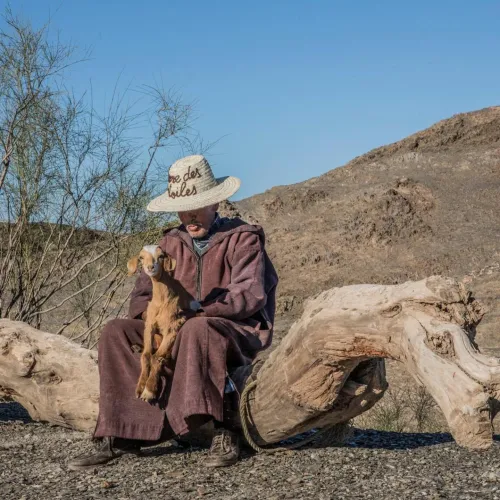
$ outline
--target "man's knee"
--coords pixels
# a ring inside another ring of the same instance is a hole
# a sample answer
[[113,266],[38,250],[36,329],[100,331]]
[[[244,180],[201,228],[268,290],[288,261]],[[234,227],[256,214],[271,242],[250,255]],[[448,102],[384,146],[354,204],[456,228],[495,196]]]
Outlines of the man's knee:
[[[214,352],[218,349],[224,349],[227,343],[226,338],[219,331],[217,327],[217,320],[214,318],[196,317],[188,320],[182,327],[179,332],[177,341],[176,356],[182,356],[181,352],[204,352],[207,356],[210,352]],[[210,344],[210,349],[207,348]]]
[[101,332],[99,342],[99,346],[101,345],[115,342],[124,337],[127,326],[127,322],[131,320],[120,318],[116,318],[107,322]]
[[188,319],[179,332],[180,340],[183,342],[187,341],[190,342],[205,342],[207,338],[220,337],[220,334],[214,322],[214,318],[200,317],[193,317],[195,318]]
[[208,318],[204,317],[195,317],[186,321],[186,322],[182,327],[180,331],[183,336],[201,335],[199,334],[205,333],[208,327]]

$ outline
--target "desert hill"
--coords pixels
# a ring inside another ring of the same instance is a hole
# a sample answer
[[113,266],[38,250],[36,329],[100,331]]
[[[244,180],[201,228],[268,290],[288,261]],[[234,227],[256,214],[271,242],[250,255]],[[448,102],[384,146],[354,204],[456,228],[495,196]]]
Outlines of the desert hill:
[[359,283],[394,284],[438,274],[457,277],[476,292],[476,296],[489,310],[478,330],[478,341],[482,347],[500,348],[500,107],[492,107],[478,111],[456,115],[393,144],[376,149],[320,176],[298,184],[275,187],[263,193],[236,203],[234,208],[250,221],[258,221],[266,230],[269,253],[281,276],[279,310],[288,319],[300,314],[303,299],[330,287]]

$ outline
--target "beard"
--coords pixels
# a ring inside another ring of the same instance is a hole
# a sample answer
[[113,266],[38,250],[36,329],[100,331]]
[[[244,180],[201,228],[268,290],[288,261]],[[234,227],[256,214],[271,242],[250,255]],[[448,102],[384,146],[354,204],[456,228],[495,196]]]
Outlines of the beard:
[[202,226],[195,223],[191,223],[186,226],[186,228],[189,234],[192,238],[198,239],[203,238],[208,235],[209,230],[202,227]]

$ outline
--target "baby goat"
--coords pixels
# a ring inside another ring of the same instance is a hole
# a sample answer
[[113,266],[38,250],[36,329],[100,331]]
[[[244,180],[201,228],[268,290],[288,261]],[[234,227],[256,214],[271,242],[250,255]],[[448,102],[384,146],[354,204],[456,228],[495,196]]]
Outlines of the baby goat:
[[[136,272],[139,264],[141,264],[146,274],[151,277],[153,288],[152,298],[147,307],[146,314],[144,336],[144,346],[141,358],[141,374],[136,387],[136,396],[146,401],[150,401],[158,397],[159,381],[159,376],[163,363],[170,357],[174,342],[178,331],[185,321],[185,317],[181,314],[181,310],[190,308],[190,297],[178,281],[174,279],[172,274],[176,265],[176,261],[158,246],[148,245],[143,247],[140,253],[128,261],[127,266],[130,276]],[[153,354],[154,335],[156,329],[163,337],[157,350]]]

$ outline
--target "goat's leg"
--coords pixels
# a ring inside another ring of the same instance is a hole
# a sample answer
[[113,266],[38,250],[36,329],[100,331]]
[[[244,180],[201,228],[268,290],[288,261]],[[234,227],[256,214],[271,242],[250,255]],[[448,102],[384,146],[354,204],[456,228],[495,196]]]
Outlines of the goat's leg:
[[[148,378],[150,374],[152,359],[154,324],[152,321],[146,321],[144,332],[144,344],[143,351],[141,355],[141,372],[139,380],[136,387],[136,396],[139,398],[144,399],[143,394]],[[149,318],[153,315],[148,315]]]
[[185,321],[185,318],[181,317],[169,322],[160,329],[162,336],[162,342],[152,357],[150,374],[146,384],[146,386],[142,394],[142,399],[149,400],[153,399],[158,396],[159,386],[159,376],[164,363],[170,358],[173,346],[179,329]]
[[164,332],[162,342],[157,351],[152,355],[150,372],[146,384],[145,388],[142,394],[142,399],[149,401],[157,397],[159,390],[159,383],[160,375],[163,365],[167,358],[167,357],[162,354],[166,352],[170,353],[176,338],[176,333],[169,330],[169,333]]

